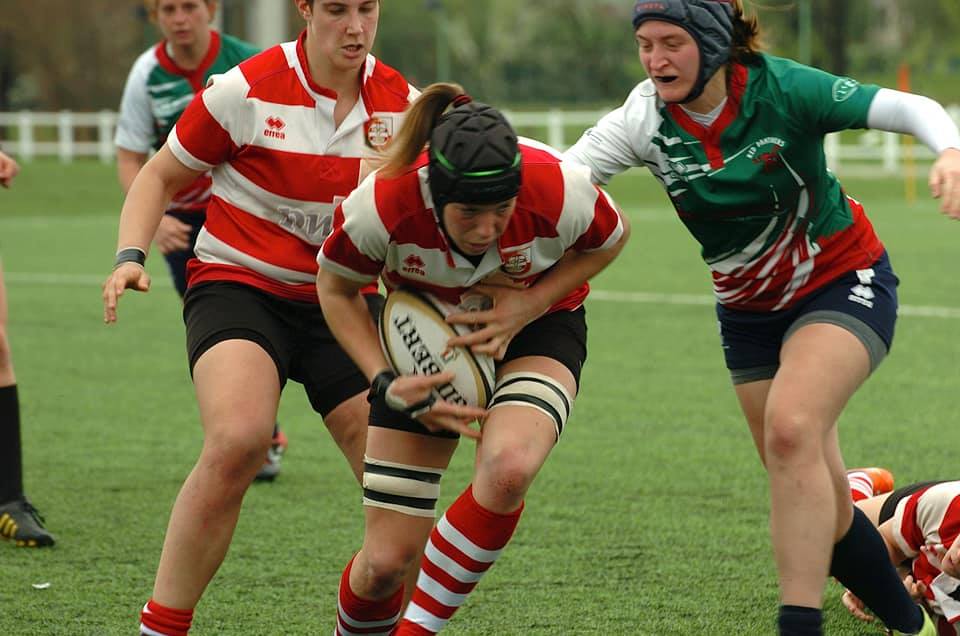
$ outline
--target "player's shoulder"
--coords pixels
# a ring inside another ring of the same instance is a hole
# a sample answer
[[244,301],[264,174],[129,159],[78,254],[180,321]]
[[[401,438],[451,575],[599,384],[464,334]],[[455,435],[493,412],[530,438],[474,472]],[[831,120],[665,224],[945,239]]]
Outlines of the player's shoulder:
[[211,78],[214,82],[223,81],[228,83],[226,89],[236,91],[235,98],[254,99],[275,104],[298,105],[314,107],[314,101],[305,88],[295,65],[291,60],[296,58],[296,42],[288,42],[267,49],[242,62],[222,75]]
[[553,219],[563,207],[566,194],[567,181],[562,154],[551,146],[530,138],[520,137],[519,144],[522,160],[521,190],[518,196],[517,209],[523,214],[542,215]]
[[520,137],[519,146],[522,157],[523,175],[523,183],[525,188],[535,189],[550,192],[558,192],[562,195],[565,188],[580,186],[585,186],[592,189],[589,169],[581,164],[571,161],[564,161],[564,155],[558,150],[549,145],[530,138]]
[[405,77],[397,70],[372,55],[368,55],[364,91],[378,101],[385,102],[379,109],[392,103],[401,110],[407,105],[411,98],[411,86]]
[[381,222],[389,233],[393,234],[399,227],[409,220],[419,218],[429,213],[429,208],[424,196],[430,190],[427,186],[425,161],[425,156],[398,174],[387,174],[380,169],[362,182],[357,190],[365,189],[368,200],[372,199]]
[[631,143],[642,142],[652,137],[659,128],[663,118],[662,112],[663,104],[657,95],[656,89],[652,81],[648,79],[636,85],[631,91],[620,107],[606,116],[602,121],[607,121],[613,117],[617,128],[621,129]]
[[747,67],[751,71],[752,83],[768,90],[783,93],[809,93],[812,84],[834,77],[823,70],[803,64],[794,60],[764,53],[756,56]]
[[160,66],[160,61],[157,48],[163,44],[154,44],[142,52],[135,60],[131,66],[129,77],[139,77],[144,79],[149,76],[152,71]]
[[251,87],[276,75],[295,71],[289,62],[285,44],[279,44],[258,53],[241,62],[236,68]]
[[253,44],[231,35],[227,34],[221,33],[221,48],[223,53],[232,58],[240,60],[244,60],[253,56],[261,52],[260,48]]

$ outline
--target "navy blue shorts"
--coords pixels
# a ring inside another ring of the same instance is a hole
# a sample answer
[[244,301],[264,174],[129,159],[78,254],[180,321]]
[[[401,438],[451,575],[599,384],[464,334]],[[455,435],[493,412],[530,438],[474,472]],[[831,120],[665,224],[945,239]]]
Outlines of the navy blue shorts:
[[890,264],[888,256],[885,252],[870,268],[848,272],[801,300],[797,305],[781,311],[753,312],[730,309],[718,304],[716,309],[726,364],[735,385],[773,378],[779,366],[780,352],[783,342],[799,328],[808,324],[819,323],[835,324],[846,329],[859,338],[866,348],[870,357],[871,371],[876,368],[886,355],[892,344],[898,304],[896,291],[899,281]]

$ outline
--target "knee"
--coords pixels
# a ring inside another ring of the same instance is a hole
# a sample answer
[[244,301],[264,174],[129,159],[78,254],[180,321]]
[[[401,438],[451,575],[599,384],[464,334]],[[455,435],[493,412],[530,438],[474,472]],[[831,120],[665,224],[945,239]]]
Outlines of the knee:
[[12,359],[10,346],[7,333],[6,326],[0,323],[0,374],[12,368]]
[[807,414],[797,411],[774,411],[767,414],[764,429],[764,456],[767,464],[776,463],[792,463],[801,462],[819,455],[821,431],[818,422]]
[[[416,565],[421,555],[421,551],[413,543],[397,542],[391,545],[386,542],[379,542],[378,547],[364,546],[365,559],[359,573],[363,582],[363,590],[356,590],[366,596],[373,598],[384,598],[394,593],[403,584],[410,569]],[[422,542],[426,544],[426,536]],[[354,567],[359,567],[355,562]]]
[[365,446],[367,430],[367,420],[362,417],[357,417],[350,421],[345,425],[341,425],[336,427],[328,426],[328,429],[335,442],[347,457],[350,460],[362,461]]
[[263,464],[270,442],[269,432],[262,436],[249,434],[245,435],[238,431],[208,433],[205,438],[200,462],[217,477],[217,481],[229,486],[237,486],[242,493]]
[[503,448],[483,459],[480,464],[477,477],[485,483],[484,491],[494,498],[497,508],[513,509],[522,501],[536,474],[538,468],[526,453],[521,450],[510,448]]

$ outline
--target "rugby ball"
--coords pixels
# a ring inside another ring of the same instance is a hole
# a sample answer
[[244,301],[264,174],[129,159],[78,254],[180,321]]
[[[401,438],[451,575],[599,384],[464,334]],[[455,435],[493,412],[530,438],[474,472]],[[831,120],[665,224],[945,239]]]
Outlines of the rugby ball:
[[451,313],[469,309],[447,303],[426,292],[405,288],[389,293],[379,318],[379,332],[382,349],[393,371],[400,375],[428,375],[451,369],[456,375],[452,382],[433,388],[437,397],[452,403],[484,408],[491,398],[495,379],[495,365],[492,357],[475,353],[464,347],[448,348],[446,342],[453,337],[471,332],[467,325],[450,325],[444,318]]

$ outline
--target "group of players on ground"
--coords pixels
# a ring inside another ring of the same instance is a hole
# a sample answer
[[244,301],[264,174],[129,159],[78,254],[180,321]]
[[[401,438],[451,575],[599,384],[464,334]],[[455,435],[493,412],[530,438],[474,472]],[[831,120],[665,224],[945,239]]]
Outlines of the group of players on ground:
[[[586,282],[615,259],[630,235],[627,219],[600,185],[633,166],[646,166],[661,183],[680,218],[697,240],[713,277],[725,362],[770,482],[772,539],[782,595],[777,628],[782,636],[822,634],[823,583],[831,575],[849,590],[843,602],[866,621],[865,607],[895,634],[957,634],[960,616],[960,482],[922,483],[853,504],[852,491],[874,494],[877,471],[846,471],[835,426],[845,403],[885,357],[893,341],[898,278],[860,203],[846,194],[824,161],[823,136],[832,131],[866,127],[914,135],[937,154],[929,183],[945,214],[960,219],[960,133],[942,107],[928,98],[862,84],[758,51],[759,26],[737,0],[637,0],[632,23],[647,79],[565,153],[517,136],[499,110],[471,99],[459,84],[434,84],[420,91],[370,53],[380,18],[380,0],[294,0],[307,26],[299,38],[256,54],[247,45],[209,29],[215,0],[157,0],[148,4],[166,39],[137,60],[126,87],[117,137],[119,174],[127,195],[121,215],[116,266],[103,286],[104,320],[113,322],[124,290],[147,291],[151,281],[143,266],[152,240],[164,252],[183,300],[188,356],[204,432],[204,446],[173,507],[151,598],[141,611],[141,633],[157,636],[187,635],[195,607],[226,554],[247,488],[281,447],[275,414],[287,378],[300,382],[362,485],[366,528],[361,548],[345,564],[338,596],[336,634],[431,634],[440,632],[509,542],[521,516],[525,494],[562,433],[577,394],[586,353]],[[491,308],[447,317],[478,328],[449,342],[496,358],[496,381],[488,408],[447,403],[433,392],[451,376],[397,376],[382,355],[375,323],[382,302],[378,282],[388,291],[409,286],[457,305],[468,291],[492,298]],[[473,479],[435,524],[439,483],[461,435],[477,440]]]

